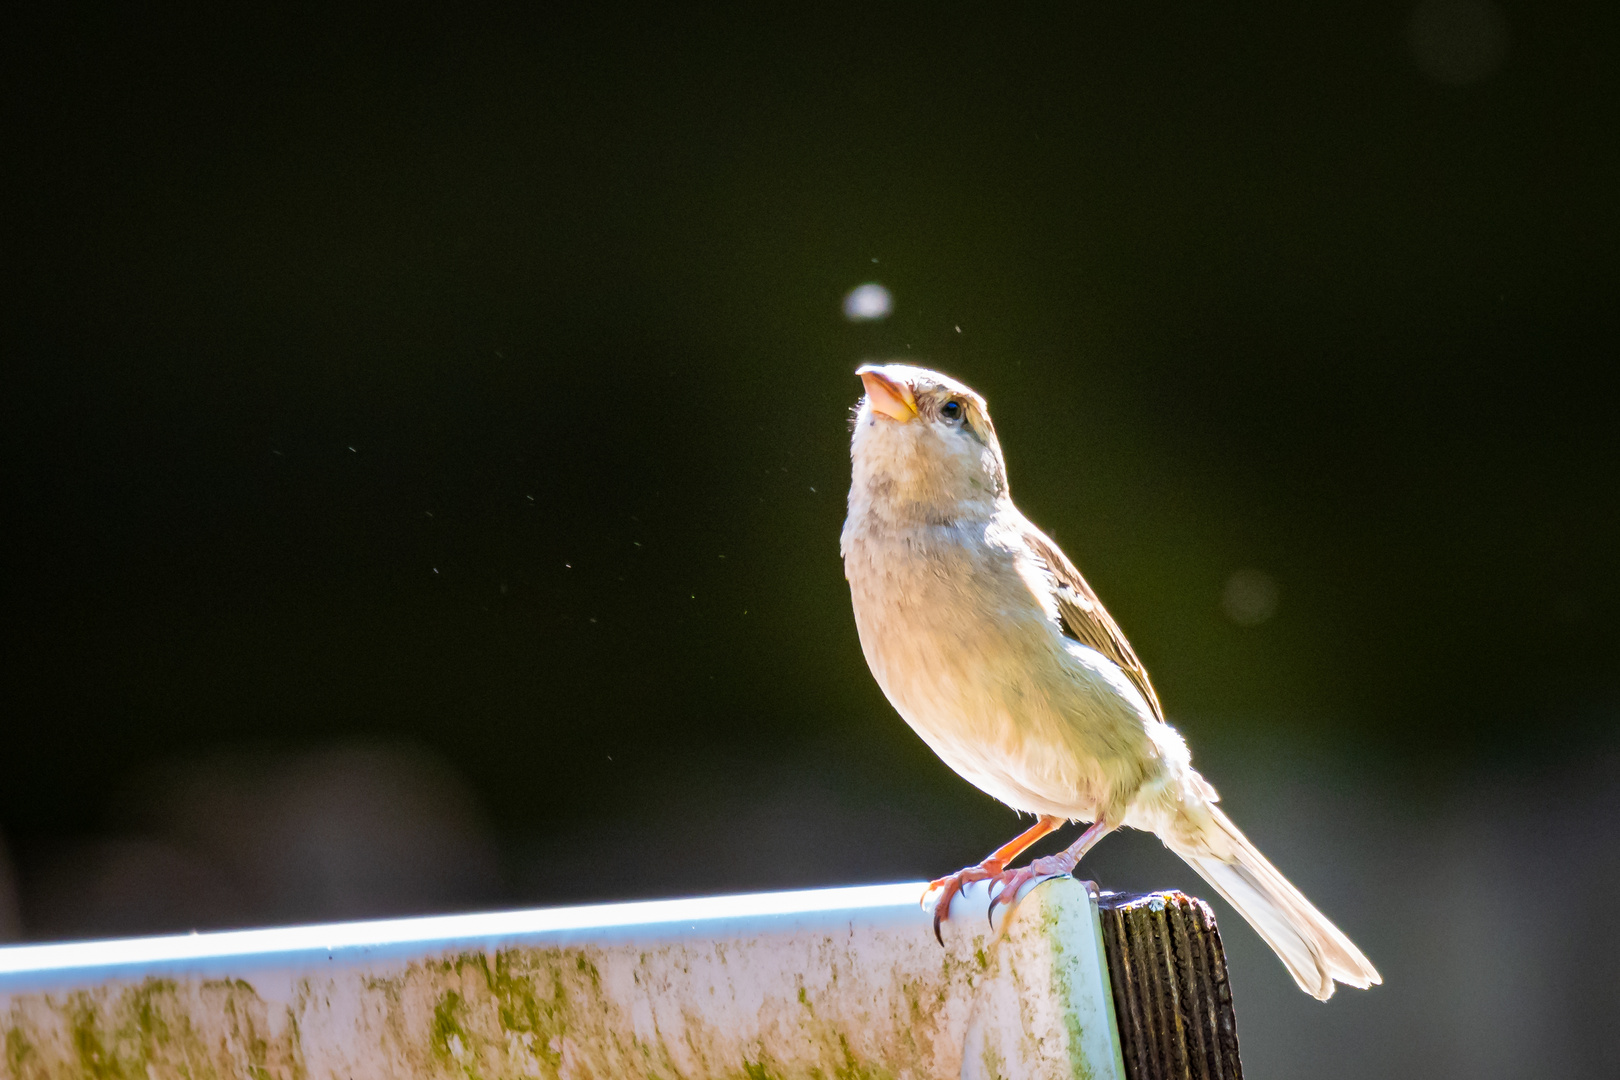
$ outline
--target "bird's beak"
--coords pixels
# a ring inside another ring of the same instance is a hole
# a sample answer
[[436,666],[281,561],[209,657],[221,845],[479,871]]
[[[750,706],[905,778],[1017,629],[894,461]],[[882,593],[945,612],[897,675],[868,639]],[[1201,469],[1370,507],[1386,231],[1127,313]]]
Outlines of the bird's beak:
[[880,413],[898,422],[909,422],[918,415],[914,396],[909,386],[902,382],[890,378],[879,369],[871,366],[862,366],[857,372],[864,384],[868,401],[873,411]]

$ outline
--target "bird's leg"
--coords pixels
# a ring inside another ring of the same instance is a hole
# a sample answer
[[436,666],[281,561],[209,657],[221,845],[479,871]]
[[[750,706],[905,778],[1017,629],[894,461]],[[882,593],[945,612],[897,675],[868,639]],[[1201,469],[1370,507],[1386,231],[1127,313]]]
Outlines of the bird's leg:
[[1072,874],[1079,862],[1093,846],[1115,826],[1100,818],[1089,826],[1075,842],[1062,852],[1036,859],[1026,866],[1015,870],[1009,870],[995,875],[991,888],[993,894],[987,913],[993,926],[995,909],[1000,906],[1011,908],[1021,887],[1031,881]]
[[980,863],[931,882],[925,891],[923,900],[936,890],[940,890],[934,906],[934,931],[942,946],[941,922],[947,915],[950,902],[963,886],[970,882],[997,878],[1004,873],[1008,864],[1030,846],[1064,824],[1064,819],[1043,814],[1033,826],[989,855]]

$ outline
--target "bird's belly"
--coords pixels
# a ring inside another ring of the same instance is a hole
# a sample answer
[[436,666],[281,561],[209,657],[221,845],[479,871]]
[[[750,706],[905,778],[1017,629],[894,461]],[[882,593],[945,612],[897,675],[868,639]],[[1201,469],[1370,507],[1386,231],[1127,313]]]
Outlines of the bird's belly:
[[869,590],[851,574],[852,593],[863,651],[880,686],[902,717],[952,769],[985,792],[1019,810],[1084,820],[1121,807],[1140,784],[1148,748],[1143,719],[1103,676],[1078,661],[1033,599],[1023,610],[975,610],[960,591],[922,579]]

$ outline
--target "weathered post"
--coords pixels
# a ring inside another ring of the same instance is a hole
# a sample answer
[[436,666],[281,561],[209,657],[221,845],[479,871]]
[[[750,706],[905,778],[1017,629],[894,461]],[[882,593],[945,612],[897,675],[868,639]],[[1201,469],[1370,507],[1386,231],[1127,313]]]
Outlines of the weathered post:
[[1208,904],[1176,891],[1141,895],[1105,893],[1098,899],[1125,1074],[1132,1080],[1241,1080],[1234,1011],[1220,936]]

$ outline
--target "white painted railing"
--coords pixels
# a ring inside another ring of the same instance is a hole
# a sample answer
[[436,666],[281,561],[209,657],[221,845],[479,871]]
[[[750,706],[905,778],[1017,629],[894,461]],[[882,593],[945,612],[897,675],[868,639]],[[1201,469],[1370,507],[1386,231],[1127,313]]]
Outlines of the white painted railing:
[[1036,885],[1016,907],[999,940],[989,931],[982,883],[956,898],[941,949],[915,883],[0,948],[0,1016],[5,1045],[0,1071],[11,1077],[258,1077],[358,1080],[402,1077],[711,1078],[1003,1077],[1124,1079],[1096,902],[1071,878]]

